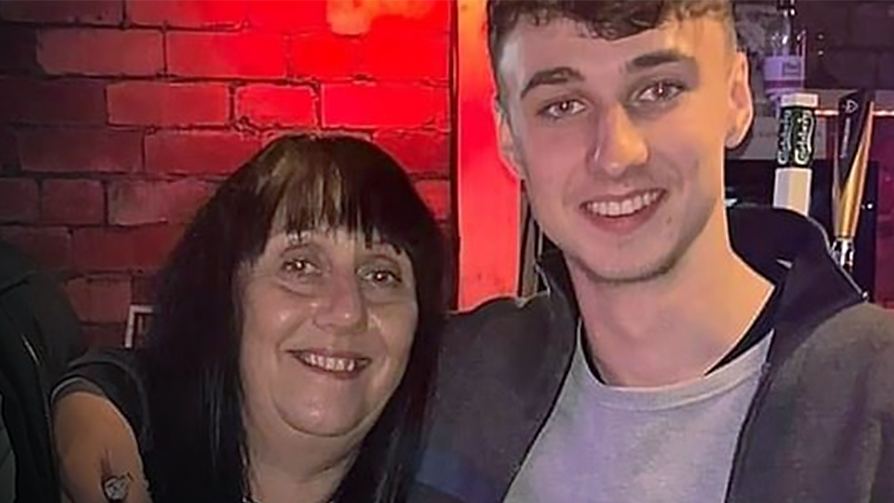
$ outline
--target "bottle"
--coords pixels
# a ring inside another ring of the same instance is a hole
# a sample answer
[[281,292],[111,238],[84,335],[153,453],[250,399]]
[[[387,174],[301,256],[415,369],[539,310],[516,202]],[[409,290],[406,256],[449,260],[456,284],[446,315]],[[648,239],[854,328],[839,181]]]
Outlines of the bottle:
[[805,77],[805,31],[796,32],[795,21],[795,0],[777,0],[777,21],[771,28],[768,34],[768,44],[763,66],[765,91],[769,99],[774,103],[777,110],[779,106],[779,100],[782,95],[794,93],[804,89]]

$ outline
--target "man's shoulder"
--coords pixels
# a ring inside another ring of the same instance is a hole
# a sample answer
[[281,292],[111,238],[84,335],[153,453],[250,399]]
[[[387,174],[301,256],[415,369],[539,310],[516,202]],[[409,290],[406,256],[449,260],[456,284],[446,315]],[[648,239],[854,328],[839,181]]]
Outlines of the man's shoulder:
[[511,382],[522,382],[533,378],[539,371],[552,372],[552,365],[564,359],[573,350],[573,320],[564,310],[564,304],[546,292],[526,299],[501,298],[488,301],[470,312],[457,315],[449,322],[443,338],[440,354],[441,388],[459,389],[462,394],[468,394],[469,386],[486,386],[488,382],[495,386],[509,387]]
[[548,294],[543,293],[526,298],[502,297],[489,300],[469,311],[452,314],[448,321],[444,338],[445,344],[449,346],[480,343],[489,344],[509,338],[523,337],[528,333],[539,333],[531,328],[547,326],[552,315]]
[[894,409],[894,354],[894,312],[869,303],[860,303],[842,309],[817,326],[808,343],[803,347],[796,359],[800,383],[824,383],[817,391],[825,394],[842,392],[851,397],[856,393],[866,397],[887,396],[884,400],[890,402],[884,407]]
[[846,307],[838,311],[817,327],[815,340],[813,346],[814,351],[834,352],[839,356],[853,354],[872,359],[881,358],[894,358],[894,312],[870,303],[863,302]]

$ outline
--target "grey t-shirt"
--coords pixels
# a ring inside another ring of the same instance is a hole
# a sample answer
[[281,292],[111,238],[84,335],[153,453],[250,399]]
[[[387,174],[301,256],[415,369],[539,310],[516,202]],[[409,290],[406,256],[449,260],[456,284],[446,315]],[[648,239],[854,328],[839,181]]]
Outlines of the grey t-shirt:
[[505,503],[553,503],[560,502],[593,503],[720,503],[724,500],[738,435],[755,392],[772,338],[771,333],[733,361],[701,378],[686,383],[654,388],[628,388],[603,385],[590,371],[580,342],[556,405],[509,490]]
[[[15,479],[16,475],[14,454],[8,433],[3,418],[2,413],[0,413],[0,503],[11,503],[15,501]],[[0,410],[2,410],[2,395],[0,395]]]

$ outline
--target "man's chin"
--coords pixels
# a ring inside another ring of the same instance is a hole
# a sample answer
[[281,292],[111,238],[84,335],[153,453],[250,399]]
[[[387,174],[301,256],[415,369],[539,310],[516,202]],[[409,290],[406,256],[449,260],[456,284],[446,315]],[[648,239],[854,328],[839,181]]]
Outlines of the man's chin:
[[578,268],[586,275],[588,280],[596,284],[608,286],[631,286],[639,284],[643,284],[663,278],[673,271],[678,261],[675,256],[666,256],[659,260],[634,262],[630,261],[609,265],[604,261],[592,261],[588,264],[578,264]]

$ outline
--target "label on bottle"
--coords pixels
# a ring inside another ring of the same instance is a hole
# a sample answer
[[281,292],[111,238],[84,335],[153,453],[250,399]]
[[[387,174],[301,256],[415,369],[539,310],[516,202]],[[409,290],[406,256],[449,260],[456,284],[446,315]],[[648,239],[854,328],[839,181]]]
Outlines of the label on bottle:
[[803,89],[805,80],[805,67],[803,58],[795,55],[777,55],[775,56],[767,56],[764,60],[763,66],[764,82],[765,91],[770,96],[776,96],[782,94],[799,91]]
[[776,162],[778,168],[809,168],[813,160],[816,125],[816,116],[814,108],[797,105],[789,106],[782,105],[779,112],[779,129]]

